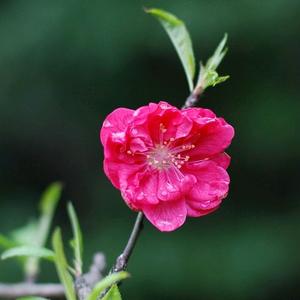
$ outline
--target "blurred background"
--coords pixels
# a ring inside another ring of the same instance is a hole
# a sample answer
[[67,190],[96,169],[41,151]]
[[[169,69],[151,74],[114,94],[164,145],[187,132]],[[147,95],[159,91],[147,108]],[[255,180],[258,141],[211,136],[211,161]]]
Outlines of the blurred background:
[[[300,217],[299,182],[300,142],[297,130],[300,110],[299,92],[300,74],[300,0],[225,0],[120,1],[1,0],[0,6],[0,232],[4,234],[22,225],[37,214],[37,204],[41,193],[48,184],[58,180],[64,182],[64,194],[58,208],[54,223],[62,226],[65,240],[70,236],[70,228],[66,213],[66,202],[71,200],[77,209],[84,233],[85,247],[85,266],[89,265],[93,253],[100,250],[106,253],[109,266],[125,245],[136,215],[129,210],[102,171],[102,150],[98,137],[101,124],[107,114],[119,106],[135,108],[153,101],[165,100],[180,107],[189,93],[182,67],[167,36],[156,20],[144,13],[141,7],[158,7],[171,11],[185,21],[190,31],[198,60],[207,60],[226,31],[229,35],[229,51],[219,73],[232,75],[230,80],[214,89],[209,89],[202,98],[200,105],[212,109],[236,127],[236,137],[228,152],[232,157],[230,172],[232,180],[230,194],[216,213],[199,219],[189,219],[181,229],[171,233],[161,233],[147,222],[129,265],[128,270],[133,276],[122,285],[123,299],[192,299],[264,299],[300,299],[299,277],[300,273],[299,236]],[[12,261],[0,262],[0,281],[13,282],[22,280],[22,270]],[[40,281],[57,281],[54,266],[44,263]]]

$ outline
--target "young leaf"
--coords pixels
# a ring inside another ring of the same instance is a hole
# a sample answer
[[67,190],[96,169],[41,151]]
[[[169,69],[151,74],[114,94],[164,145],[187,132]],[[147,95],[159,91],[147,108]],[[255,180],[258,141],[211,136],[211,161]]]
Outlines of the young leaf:
[[0,235],[0,248],[6,249],[11,248],[17,246],[17,243],[13,241],[5,236],[1,234]]
[[18,247],[11,248],[3,253],[2,252],[1,259],[4,260],[10,258],[24,256],[43,258],[52,261],[54,260],[54,254],[51,250],[44,248],[32,246],[20,246]]
[[57,203],[61,195],[62,188],[62,184],[59,182],[55,182],[51,184],[50,184],[44,192],[41,198],[39,206],[41,213],[46,214],[52,214]]
[[[30,245],[38,247],[43,247],[48,239],[49,232],[55,209],[60,198],[62,187],[61,183],[56,182],[49,185],[44,192],[41,197],[39,205],[40,211],[40,217],[38,221],[35,225],[31,234]],[[32,278],[36,277],[36,276],[39,271],[39,256],[29,257],[25,263],[24,269],[27,277]]]
[[68,265],[64,251],[64,249],[62,239],[61,232],[59,228],[57,228],[54,233],[52,239],[52,243],[55,254],[55,259],[54,259],[57,271],[59,277],[61,282],[64,286],[67,300],[76,300],[76,296],[71,275],[68,271],[69,266]]
[[35,220],[30,220],[29,222],[20,228],[18,228],[14,230],[10,233],[11,240],[15,242],[18,245],[33,245],[35,239],[37,235],[38,225],[37,221]]
[[195,73],[195,60],[192,45],[191,39],[188,31],[183,21],[179,19],[174,15],[166,11],[160,9],[154,8],[146,9],[145,11],[158,19],[169,36],[178,54],[186,74],[187,79],[190,91],[193,91],[194,86],[193,81]]
[[225,48],[226,43],[228,38],[228,34],[227,36],[226,32],[223,38],[217,47],[212,57],[209,58],[206,65],[206,68],[210,70],[216,70],[217,68],[220,64],[226,54],[228,50],[228,48]]
[[117,285],[113,285],[108,292],[102,299],[103,300],[122,300],[121,295],[120,293]]
[[[88,295],[87,300],[97,300],[99,296],[103,291],[111,286],[116,283],[129,277],[129,275],[127,272],[121,271],[122,272],[114,273],[113,273],[107,276],[95,285],[95,286],[90,294]],[[107,298],[110,299],[114,299],[112,298]]]
[[76,273],[80,275],[82,272],[82,254],[83,250],[82,235],[80,227],[76,213],[74,208],[72,204],[68,202],[68,212],[72,227],[74,237],[71,244],[74,249],[74,255],[75,259],[74,260]]
[[200,63],[200,70],[199,77],[197,82],[196,89],[199,89],[200,86],[202,90],[205,90],[207,87],[214,86],[222,82],[226,81],[229,77],[230,76],[219,76],[219,75],[216,70],[220,64],[226,54],[228,49],[226,48],[225,47],[227,40],[227,34],[225,34],[222,40],[219,44],[214,53],[208,60],[205,66]]
[[47,239],[49,232],[50,227],[54,213],[56,207],[61,195],[62,189],[62,184],[58,182],[55,182],[50,185],[45,191],[42,196],[39,204],[41,215],[39,222],[39,230],[38,232],[36,244],[40,246],[44,245]]

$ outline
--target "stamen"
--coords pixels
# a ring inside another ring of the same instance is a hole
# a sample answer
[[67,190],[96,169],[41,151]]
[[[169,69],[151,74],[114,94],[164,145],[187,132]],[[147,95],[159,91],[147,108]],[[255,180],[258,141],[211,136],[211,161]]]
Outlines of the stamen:
[[[147,162],[149,167],[159,170],[168,170],[172,169],[178,175],[182,173],[178,171],[182,166],[190,160],[190,155],[182,155],[181,152],[188,151],[195,148],[195,144],[188,143],[178,146],[171,144],[175,141],[175,137],[168,138],[168,140],[164,139],[164,135],[167,131],[167,129],[163,123],[159,123],[159,144],[154,145],[148,148],[148,152],[140,153],[146,156]],[[131,155],[131,151],[127,153]]]

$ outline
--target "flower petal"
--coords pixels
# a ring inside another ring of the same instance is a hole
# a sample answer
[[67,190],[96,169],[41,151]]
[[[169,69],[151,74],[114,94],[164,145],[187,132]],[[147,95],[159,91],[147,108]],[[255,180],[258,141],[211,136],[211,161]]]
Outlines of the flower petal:
[[204,216],[213,212],[218,209],[219,206],[217,206],[213,208],[208,210],[194,209],[191,205],[187,205],[187,215],[190,217],[199,217]]
[[155,204],[159,203],[157,192],[158,188],[158,173],[150,172],[144,168],[143,168],[131,176],[124,178],[121,184],[121,188],[122,194],[126,202],[132,203],[137,209],[141,209],[145,205],[151,204]]
[[216,116],[211,110],[202,108],[188,108],[183,110],[182,109],[182,113],[190,118],[194,121],[200,124],[204,124],[207,122],[205,121],[209,121],[212,119],[216,118]]
[[231,159],[231,158],[227,153],[223,152],[223,153],[218,154],[210,158],[210,160],[214,161],[217,165],[225,169],[225,171],[228,167],[230,163]]
[[161,231],[172,231],[180,227],[184,223],[186,219],[187,211],[184,201],[173,201],[171,202],[161,202],[156,205],[150,205],[143,207],[143,211],[147,219],[157,228]]
[[104,122],[100,132],[100,137],[101,141],[104,146],[105,147],[108,137],[114,137],[116,138],[125,136],[125,132],[128,125],[132,119],[134,111],[130,109],[124,108],[118,108],[108,115]]
[[138,173],[143,169],[143,165],[131,163],[132,164],[126,163],[122,163],[119,161],[113,161],[108,159],[104,159],[104,171],[107,176],[111,181],[116,188],[120,189],[122,186],[127,185],[127,181],[128,181],[130,177],[134,176]]
[[226,123],[223,119],[219,118],[219,119],[215,118],[217,119],[213,119],[204,126],[197,125],[195,129],[198,133],[198,134],[195,133],[191,141],[196,147],[189,152],[189,156],[193,157],[194,160],[198,160],[210,157],[222,152],[229,146],[234,135],[234,130],[232,126]]
[[208,213],[214,210],[219,206],[222,201],[226,196],[228,192],[230,179],[226,171],[222,167],[218,166],[215,162],[211,161],[206,161],[204,162],[190,165],[188,168],[188,172],[190,172],[197,178],[197,182],[190,191],[186,197],[186,205],[192,210],[188,210],[188,216],[200,216],[206,214],[205,211]]

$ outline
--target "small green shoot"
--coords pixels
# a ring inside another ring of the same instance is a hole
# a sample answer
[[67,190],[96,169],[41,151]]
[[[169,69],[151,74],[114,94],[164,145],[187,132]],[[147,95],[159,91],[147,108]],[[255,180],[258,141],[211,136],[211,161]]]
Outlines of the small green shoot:
[[103,300],[122,300],[122,298],[118,287],[116,284],[112,286],[108,292],[102,299]]
[[77,275],[81,275],[82,273],[82,258],[83,248],[82,235],[80,227],[76,213],[74,208],[72,204],[68,202],[68,208],[67,206],[69,217],[71,222],[73,233],[73,238],[71,242],[71,245],[74,251],[74,265],[75,271]]
[[[120,281],[125,279],[129,277],[129,275],[127,272],[123,271],[117,273],[113,273],[107,276],[95,285],[95,286],[92,291],[87,298],[87,300],[97,300],[99,296],[103,291]],[[113,298],[106,298],[109,299],[115,299]]]
[[65,292],[67,300],[76,300],[76,294],[74,289],[72,276],[70,274],[68,270],[69,266],[67,262],[64,250],[60,227],[59,229],[58,227],[54,232],[53,236],[52,237],[52,244],[55,255],[55,264],[60,281],[63,285],[65,289]]
[[229,77],[228,75],[224,76],[218,76],[220,75],[216,71],[221,62],[229,49],[225,47],[227,40],[227,35],[226,33],[216,49],[214,53],[208,60],[206,64],[204,66],[200,61],[200,72],[196,87],[202,87],[203,90],[211,86],[213,87],[218,84],[227,80]]

